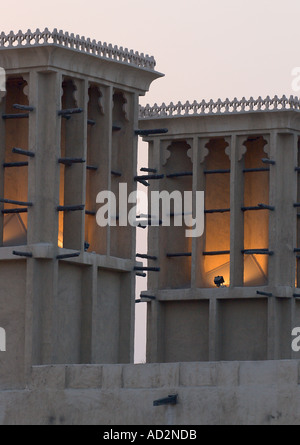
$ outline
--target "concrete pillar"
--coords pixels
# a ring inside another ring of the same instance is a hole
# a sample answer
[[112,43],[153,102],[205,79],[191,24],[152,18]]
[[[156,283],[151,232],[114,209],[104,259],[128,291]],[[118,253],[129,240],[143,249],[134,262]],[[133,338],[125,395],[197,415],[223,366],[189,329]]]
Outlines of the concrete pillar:
[[[160,358],[162,361],[162,354],[163,356],[160,332],[162,320],[162,305],[158,300],[147,303],[147,339],[146,358],[147,362],[158,362]],[[160,235],[160,226],[153,226],[148,232],[148,254],[157,258],[157,261],[152,261],[148,260],[148,265],[150,266],[160,267],[161,262]],[[148,162],[149,168],[155,169],[159,175],[161,171],[161,141],[159,137],[151,138],[146,139],[149,145],[148,154]],[[158,295],[159,283],[159,276],[160,272],[147,272],[147,287],[154,295]],[[150,211],[151,200],[151,191],[160,191],[160,180],[151,181],[149,188],[148,189],[148,195],[149,209]]]
[[[205,156],[207,155],[208,151],[205,145],[210,141],[206,138],[194,138],[193,143],[193,191],[204,191],[204,200],[205,198],[205,185],[204,164]],[[200,237],[193,239],[192,274],[192,287],[202,287],[204,284],[204,268],[203,263],[204,261],[203,252],[205,249],[205,227],[204,229],[204,234]]]
[[[0,148],[1,146],[0,155],[0,162],[1,166],[4,163],[5,159],[5,141],[6,137],[5,132],[5,121],[2,119],[0,119]],[[5,114],[6,104],[5,94],[4,92],[0,92],[0,115]],[[3,230],[4,216],[1,211],[0,216],[0,246],[4,245],[3,244]],[[0,197],[4,197],[4,175],[2,175],[0,181]]]
[[244,220],[243,213],[241,209],[243,205],[244,199],[243,162],[243,156],[244,148],[243,144],[245,137],[234,134],[231,138],[231,164],[230,187],[230,206],[231,210],[230,215],[230,287],[241,286],[243,285],[243,256],[241,252],[244,247]]

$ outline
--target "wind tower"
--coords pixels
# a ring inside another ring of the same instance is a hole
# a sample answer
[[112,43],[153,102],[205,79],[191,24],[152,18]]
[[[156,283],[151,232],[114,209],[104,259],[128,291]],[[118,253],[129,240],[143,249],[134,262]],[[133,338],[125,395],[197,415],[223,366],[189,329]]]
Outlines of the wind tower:
[[161,76],[155,69],[155,60],[147,55],[55,30],[51,32],[47,29],[0,35],[0,65],[6,71],[6,94],[1,93],[0,108],[0,325],[6,332],[6,352],[0,352],[0,388],[23,387],[31,365],[54,364],[105,363],[127,363],[133,361],[135,278],[135,228],[119,226],[117,213],[115,226],[99,227],[96,222],[96,195],[103,190],[113,191],[118,199],[119,182],[128,183],[128,193],[136,189],[138,106],[139,95],[144,95],[153,80]]
[[171,227],[149,227],[149,265],[154,267],[148,278],[148,291],[142,294],[152,296],[148,303],[148,325],[147,358],[150,362],[210,361],[223,360],[257,360],[297,358],[291,347],[293,327],[300,325],[300,275],[299,176],[300,104],[297,97],[267,98],[185,103],[141,107],[139,127],[146,131],[154,126],[168,129],[168,134],[148,135],[145,139],[149,144],[149,168],[164,177],[150,183],[149,191],[204,191],[205,197],[204,215],[205,219],[204,235],[187,239],[184,226],[176,226],[171,220]]

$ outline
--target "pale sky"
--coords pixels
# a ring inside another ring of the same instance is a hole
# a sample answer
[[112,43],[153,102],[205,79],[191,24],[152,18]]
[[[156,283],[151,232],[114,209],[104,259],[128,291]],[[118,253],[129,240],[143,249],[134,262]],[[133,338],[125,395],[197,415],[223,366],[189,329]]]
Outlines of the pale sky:
[[[300,65],[299,32],[300,0],[147,0],[87,0],[52,0],[47,2],[34,0],[7,2],[2,1],[0,8],[0,30],[5,32],[41,28],[56,28],[76,34],[138,51],[154,56],[157,62],[156,69],[165,74],[164,78],[156,80],[152,85],[149,93],[139,101],[142,105],[157,103],[181,102],[206,99],[254,97],[270,95],[300,95],[292,90],[292,69]],[[136,361],[144,361],[145,315],[145,304],[138,304],[138,309]],[[138,287],[145,288],[144,283],[139,280]],[[146,249],[145,241],[141,240],[144,249]]]

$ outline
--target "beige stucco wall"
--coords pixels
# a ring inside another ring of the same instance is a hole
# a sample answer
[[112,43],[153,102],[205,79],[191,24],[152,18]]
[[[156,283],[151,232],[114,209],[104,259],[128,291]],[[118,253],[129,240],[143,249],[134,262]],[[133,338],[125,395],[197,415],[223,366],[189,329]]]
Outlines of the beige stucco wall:
[[[299,424],[300,412],[299,360],[294,360],[278,361],[236,362],[205,362],[134,365],[61,365],[33,367],[29,384],[26,389],[0,392],[0,424],[78,424],[115,425],[189,425],[256,424],[260,425]],[[170,394],[178,394],[178,405],[153,406],[153,400],[166,397]]]

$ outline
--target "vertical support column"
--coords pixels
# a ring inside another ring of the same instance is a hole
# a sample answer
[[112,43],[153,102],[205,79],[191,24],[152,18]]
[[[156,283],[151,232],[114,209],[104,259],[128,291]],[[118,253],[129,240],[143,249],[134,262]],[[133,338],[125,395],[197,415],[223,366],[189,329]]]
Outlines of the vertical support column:
[[44,242],[57,245],[58,231],[58,221],[57,214],[55,210],[58,200],[59,192],[59,167],[57,160],[59,156],[60,134],[60,119],[57,115],[57,111],[60,107],[61,75],[55,72],[43,73],[34,72],[30,73],[29,100],[30,105],[35,107],[35,111],[30,113],[29,122],[29,150],[35,152],[35,157],[29,162],[28,171],[28,199],[34,203],[33,208],[29,208],[28,217],[28,244]]
[[92,267],[92,297],[91,320],[91,331],[90,329],[91,335],[91,363],[93,364],[97,363],[98,338],[97,337],[97,327],[99,323],[98,318],[97,304],[98,304],[97,298],[98,292],[98,266],[95,260]]
[[[5,126],[5,122],[2,118],[2,114],[5,114],[6,102],[5,97],[5,93],[0,91],[0,165],[4,164],[5,158],[6,142]],[[4,217],[1,211],[0,213],[0,246],[4,245],[3,244],[3,229]],[[0,196],[3,197],[4,195],[4,169],[2,169],[0,177]]]
[[[111,175],[112,165],[112,137],[113,115],[113,87],[109,85],[106,96],[107,102],[107,111],[108,115],[107,124],[107,128],[106,130],[109,134],[107,141],[108,143],[108,173],[107,171],[108,177],[108,190],[112,191],[112,179]],[[110,224],[107,228],[107,255],[110,255],[111,247],[111,229]]]
[[244,199],[243,161],[243,155],[245,151],[245,147],[243,145],[244,137],[233,134],[231,138],[231,163],[230,186],[230,266],[230,287],[241,286],[243,285],[243,259],[241,251],[244,245],[244,222],[243,213],[241,209]]
[[[198,148],[198,137],[194,137],[192,141],[192,152],[193,174],[193,215],[194,217],[197,211],[196,206],[196,191],[203,191],[203,188],[198,188],[198,182],[199,182],[198,175],[199,168],[198,163],[198,155],[199,157]],[[195,237],[192,240],[191,276],[191,288],[197,288],[197,280],[199,264],[200,262],[198,256],[198,249],[199,239]],[[203,238],[203,235],[200,237]]]
[[[295,172],[298,138],[295,133],[281,133],[274,131],[270,134],[270,159],[275,161],[276,165],[270,165],[270,205],[274,206],[275,210],[270,212],[269,221],[269,249],[275,253],[269,259],[269,285],[275,288],[278,286],[294,287],[296,270],[294,247],[296,247],[296,233],[295,216],[296,210],[293,205],[297,200],[297,173]],[[273,359],[288,358],[290,354],[290,347],[289,343],[290,337],[292,318],[292,301],[286,301],[269,298],[268,355],[268,359]],[[287,312],[287,305],[290,307]]]
[[215,295],[209,299],[209,361],[214,361],[218,360],[219,351],[220,347],[219,342],[219,337],[218,332],[219,334],[218,313],[218,301]]
[[[29,102],[36,110],[30,114],[29,127],[29,150],[35,152],[35,157],[29,162],[28,181],[28,197],[34,204],[28,215],[28,244],[43,243],[49,243],[56,249],[58,234],[58,219],[56,210],[59,194],[59,167],[57,160],[59,155],[60,137],[60,118],[56,115],[61,106],[61,75],[56,72],[40,72],[32,71],[29,78]],[[25,343],[26,371],[29,372],[31,364],[38,364],[51,363],[55,346],[55,326],[53,326],[53,319],[55,311],[55,301],[57,297],[58,264],[56,260],[33,260],[27,260],[27,278],[25,324]]]
[[[160,226],[150,226],[148,230],[148,255],[157,257],[157,265],[160,266],[161,254],[159,239]],[[148,160],[149,168],[157,169],[157,173],[160,173],[161,164],[160,157],[160,150],[161,142],[159,138],[153,138],[152,140],[146,139],[148,143]],[[147,288],[156,292],[159,287],[159,272],[148,272],[147,283]],[[151,195],[151,191],[160,191],[160,180],[151,181],[149,188],[148,189],[148,212],[150,215]],[[153,215],[159,219],[160,215]],[[145,230],[143,229],[136,229],[139,230]]]
[[158,300],[147,303],[147,351],[146,355],[147,359],[147,363],[155,363],[164,362],[164,344],[165,338],[163,334],[164,329],[163,325],[164,323],[163,310],[164,312],[163,304]]
[[119,321],[120,325],[119,336],[119,352],[118,363],[133,363],[134,359],[134,333],[135,297],[135,276],[134,272],[122,273],[120,278],[121,282],[120,299],[120,316]]
[[[163,356],[160,352],[161,346],[159,332],[161,325],[161,303],[157,300],[147,303],[147,362],[157,362]],[[161,163],[160,149],[161,145],[161,141],[158,137],[151,140],[147,138],[148,144],[149,142],[148,158],[149,167],[156,169],[158,173],[160,173]],[[157,263],[160,264],[160,257],[161,253],[159,239],[160,226],[151,226],[148,230],[148,254],[152,256],[156,256],[158,259]],[[147,285],[148,290],[155,292],[157,292],[159,288],[159,272],[148,272]],[[150,209],[150,195],[151,191],[160,191],[160,180],[152,181],[148,189],[149,211]],[[158,217],[160,215],[154,215]]]
[[297,199],[296,193],[297,187],[296,183],[297,177],[295,170],[295,153],[297,149],[297,135],[293,133],[276,133],[275,131],[271,133],[270,144],[270,159],[277,163],[270,166],[270,205],[276,207],[274,211],[270,212],[269,223],[269,247],[271,251],[274,251],[274,255],[269,258],[269,283],[273,285],[290,286],[294,286],[295,280],[295,255],[293,250],[296,245],[296,228],[294,223],[296,210],[293,206]]
[[[208,148],[207,150],[206,145],[210,140],[206,138],[202,139],[197,138],[197,143],[194,139],[194,141],[197,145],[194,151],[193,174],[193,186],[196,190],[200,191],[204,191],[204,200],[206,191],[205,188],[204,160],[208,153]],[[204,259],[203,252],[205,249],[205,226],[204,228],[204,234],[200,237],[194,239],[193,247],[192,266],[192,286],[199,287],[204,287]]]

